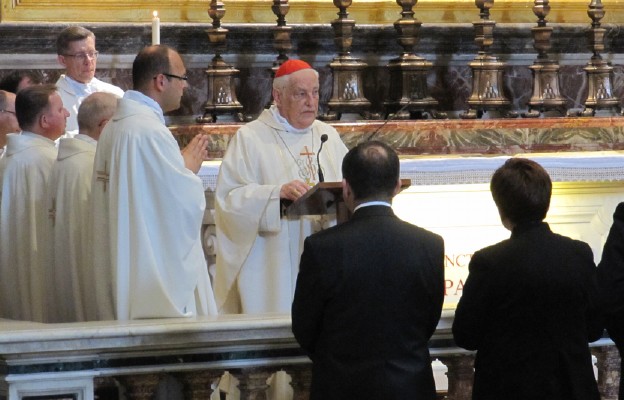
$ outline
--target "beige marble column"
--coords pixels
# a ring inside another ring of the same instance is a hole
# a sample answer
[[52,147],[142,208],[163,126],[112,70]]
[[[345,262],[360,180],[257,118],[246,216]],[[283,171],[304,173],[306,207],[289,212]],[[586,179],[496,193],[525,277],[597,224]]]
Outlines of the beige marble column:
[[448,378],[448,391],[447,400],[470,400],[471,398],[474,373],[474,355],[458,355],[460,354],[441,357],[438,359],[447,367],[448,371],[446,374]]
[[163,374],[142,374],[140,375],[132,375],[119,377],[118,379],[126,389],[126,394],[125,398],[129,400],[152,400]]
[[598,381],[598,385],[602,400],[617,400],[618,396],[620,376],[621,371],[620,366],[621,361],[619,352],[615,346],[605,346],[592,348],[592,353],[597,359]]

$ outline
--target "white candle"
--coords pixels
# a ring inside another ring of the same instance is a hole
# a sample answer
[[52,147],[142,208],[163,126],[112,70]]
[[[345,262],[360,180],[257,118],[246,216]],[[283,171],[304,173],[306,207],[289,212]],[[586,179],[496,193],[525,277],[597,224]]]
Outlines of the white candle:
[[156,45],[160,44],[160,19],[158,16],[158,11],[153,11],[152,26],[152,45]]

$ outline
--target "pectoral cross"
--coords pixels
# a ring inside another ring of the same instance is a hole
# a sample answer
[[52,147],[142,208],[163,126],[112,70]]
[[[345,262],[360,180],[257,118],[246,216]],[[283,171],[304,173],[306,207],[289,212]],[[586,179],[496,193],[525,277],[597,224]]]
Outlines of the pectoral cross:
[[104,171],[96,171],[96,181],[99,182],[103,182],[104,186],[103,188],[105,193],[106,192],[108,181],[109,183],[109,174],[107,170],[107,163],[105,160],[104,165]]
[[301,152],[300,151],[300,156],[306,157],[305,168],[305,180],[309,187],[314,185],[313,181],[316,175],[316,170],[313,156],[314,157],[315,153],[307,148],[307,144]]
[[56,209],[56,198],[52,198],[52,207],[48,209],[48,217],[52,222],[53,227],[55,225]]

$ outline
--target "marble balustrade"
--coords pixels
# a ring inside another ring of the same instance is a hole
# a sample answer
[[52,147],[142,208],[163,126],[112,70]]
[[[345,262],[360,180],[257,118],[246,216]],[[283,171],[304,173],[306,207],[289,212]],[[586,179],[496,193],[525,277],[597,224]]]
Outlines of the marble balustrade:
[[[311,378],[310,360],[302,353],[292,336],[289,315],[237,315],[188,319],[150,320],[123,322],[115,321],[62,324],[47,324],[13,321],[0,321],[0,399],[16,400],[36,396],[93,400],[96,392],[100,399],[125,398],[129,400],[152,399],[159,383],[166,379],[175,380],[181,389],[179,399],[208,399],[217,387],[224,399],[272,400],[270,376],[279,371],[288,374],[294,400],[306,400]],[[472,354],[455,346],[450,332],[453,311],[445,311],[430,344],[432,358],[440,360],[447,368],[448,390],[446,400],[462,400],[470,398],[473,358]],[[616,399],[619,375],[619,354],[608,338],[593,343],[593,352],[597,359],[598,380],[603,399]]]
[[[434,65],[426,77],[431,94],[439,103],[438,110],[448,112],[451,119],[467,109],[467,100],[471,93],[472,76],[468,63],[473,60],[478,50],[474,42],[474,29],[471,23],[432,23],[424,19],[415,51]],[[241,71],[235,81],[237,96],[249,118],[257,115],[270,99],[271,67],[277,56],[273,44],[272,23],[230,24],[226,13],[222,23],[229,31],[225,61]],[[67,23],[0,23],[0,77],[14,69],[34,70],[44,80],[54,82],[62,70],[56,59],[54,40]],[[204,71],[214,55],[205,31],[211,23],[169,23],[162,21],[161,42],[179,50],[184,57],[189,74],[189,86],[183,99],[182,108],[171,115],[190,122],[203,113],[203,105],[207,98],[207,79]],[[364,94],[372,103],[371,112],[379,114],[384,112],[383,102],[388,99],[389,81],[388,62],[403,51],[396,40],[396,31],[391,24],[357,24],[354,33],[352,54],[368,64],[364,74]],[[131,88],[131,65],[136,53],[151,41],[151,26],[145,23],[84,23],[97,35],[97,47],[100,52],[97,76],[126,89]],[[526,103],[532,95],[532,75],[529,68],[536,58],[531,31],[534,23],[498,23],[494,32],[495,42],[491,51],[506,63],[504,82],[506,95],[510,98],[513,110],[526,110]],[[566,100],[566,108],[580,109],[587,94],[587,78],[583,68],[592,56],[586,34],[591,22],[588,17],[587,23],[548,23],[554,28],[551,53],[561,67],[561,91]],[[329,64],[336,54],[332,30],[328,20],[326,24],[292,24],[293,48],[288,57],[305,59],[320,71],[322,112],[331,96],[332,80]],[[605,24],[605,50],[601,55],[614,66],[614,95],[621,98],[624,59],[622,50],[624,30],[615,24]],[[477,8],[473,17],[478,18]],[[525,9],[532,16],[530,8]]]

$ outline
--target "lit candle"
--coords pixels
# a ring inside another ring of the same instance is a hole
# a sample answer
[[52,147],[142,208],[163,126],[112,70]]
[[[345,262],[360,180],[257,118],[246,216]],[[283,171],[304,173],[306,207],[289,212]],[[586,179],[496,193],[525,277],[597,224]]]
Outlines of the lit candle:
[[152,45],[156,45],[160,44],[160,19],[158,16],[158,11],[153,11],[152,26]]

